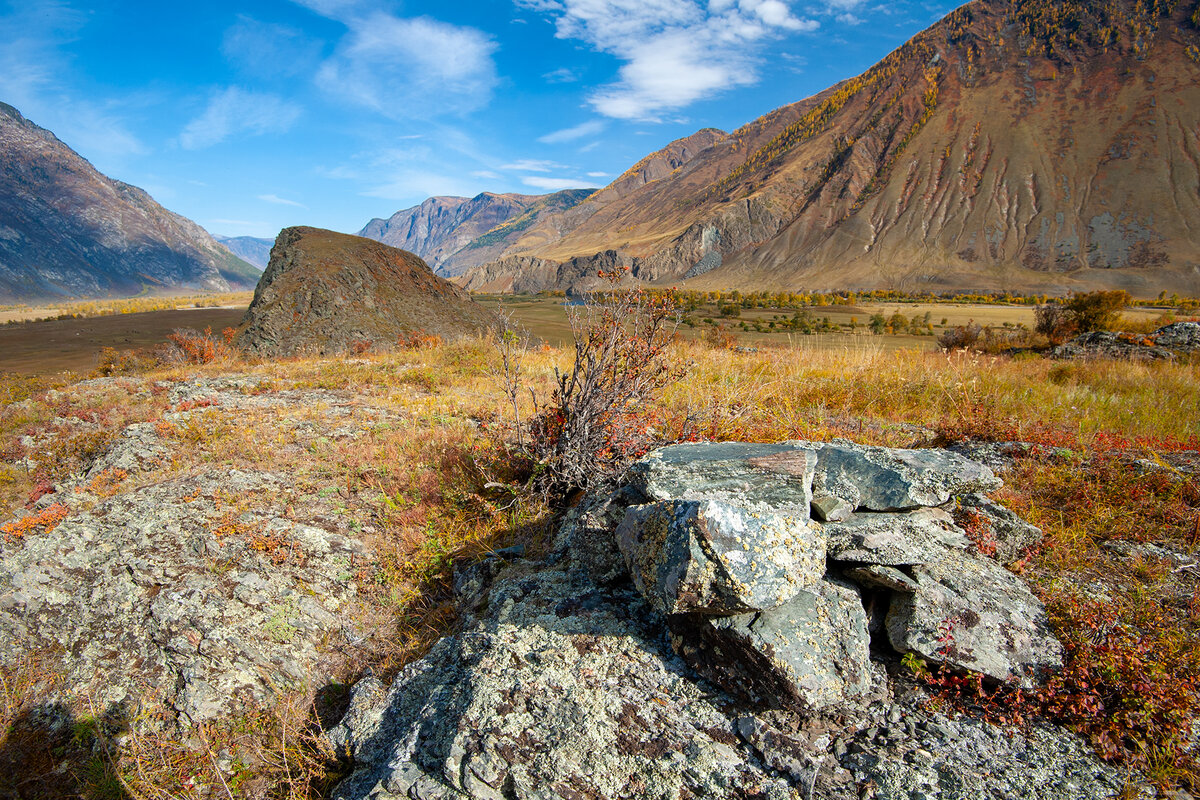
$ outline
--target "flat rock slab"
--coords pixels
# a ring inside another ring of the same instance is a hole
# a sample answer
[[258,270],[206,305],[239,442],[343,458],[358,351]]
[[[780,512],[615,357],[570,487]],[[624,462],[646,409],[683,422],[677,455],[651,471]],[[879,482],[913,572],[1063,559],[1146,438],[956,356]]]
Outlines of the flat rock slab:
[[387,691],[376,681],[359,683],[347,717],[330,734],[335,748],[352,756],[356,771],[336,789],[338,800],[389,800],[395,798],[477,798],[481,800],[636,797],[663,798],[751,796],[781,800],[797,797],[785,779],[765,776],[750,748],[738,740],[734,726],[695,682],[657,628],[662,622],[633,591],[602,591],[555,569],[521,576],[519,563],[510,569],[519,574],[492,586],[486,611],[460,634],[441,640],[426,657],[406,668]]
[[[0,543],[0,658],[9,663],[39,650],[54,662],[47,665],[77,691],[111,703],[149,687],[160,689],[170,703],[196,721],[220,717],[248,699],[263,701],[273,696],[275,688],[317,681],[322,643],[348,624],[340,613],[355,595],[351,563],[364,550],[357,541],[285,519],[244,514],[225,517],[225,510],[246,494],[284,492],[286,481],[271,474],[223,470],[171,481],[123,494],[69,517],[49,533],[33,533],[16,543]],[[254,550],[249,538],[259,536],[269,549]]]
[[812,497],[812,486],[817,460],[815,447],[804,444],[694,443],[670,446],[653,452],[631,467],[628,479],[630,486],[643,494],[647,501],[716,499],[735,503],[753,511],[765,510],[807,520]]
[[951,551],[965,552],[971,549],[971,543],[954,523],[950,514],[940,509],[921,509],[905,513],[858,513],[843,522],[829,523],[823,526],[828,539],[827,545],[829,558],[839,561],[896,566],[922,564],[946,559]]
[[664,614],[688,613],[731,614],[771,608],[789,601],[802,588],[819,582],[825,571],[825,537],[820,527],[801,518],[749,510],[725,501],[707,499],[668,501],[629,508],[615,536],[637,588],[655,609]]
[[911,510],[923,507],[941,506],[958,494],[995,490],[1003,485],[987,467],[946,450],[882,448],[839,442],[819,446],[812,490],[817,495],[839,498],[857,510],[881,512]]
[[1062,666],[1062,648],[1049,627],[1044,607],[1021,580],[992,560],[975,554],[930,562],[912,569],[918,591],[894,596],[885,622],[891,644],[899,651],[915,653],[934,662],[1032,688],[1048,671]]
[[866,614],[857,588],[835,579],[826,579],[782,606],[758,613],[716,618],[693,616],[670,618],[673,645],[698,672],[736,696],[773,707],[811,709],[848,701],[871,691],[872,679]]

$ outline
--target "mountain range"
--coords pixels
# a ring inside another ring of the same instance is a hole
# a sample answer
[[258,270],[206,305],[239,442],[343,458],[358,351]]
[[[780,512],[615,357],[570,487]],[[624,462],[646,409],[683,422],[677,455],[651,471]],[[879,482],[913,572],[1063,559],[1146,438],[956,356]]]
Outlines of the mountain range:
[[[652,154],[607,187],[566,208],[548,208],[515,231],[507,218],[483,235],[488,247],[472,247],[480,234],[449,224],[424,242],[432,250],[451,240],[460,284],[477,291],[531,291],[586,287],[600,266],[625,266],[640,280],[705,288],[782,289],[892,288],[944,290],[980,289],[1058,292],[1114,286],[1147,296],[1161,291],[1200,292],[1200,4],[1175,0],[1110,0],[1104,4],[1065,0],[973,0],[922,32],[863,74],[761,117],[728,134],[708,128]],[[361,234],[379,238],[373,222]]]
[[192,291],[227,291],[253,288],[261,272],[233,254],[195,223],[162,207],[140,188],[106,177],[51,133],[26,119],[14,108],[0,102],[0,303]]
[[213,234],[214,240],[229,249],[233,254],[262,271],[266,269],[274,243],[274,239],[246,236],[239,236],[233,237]]

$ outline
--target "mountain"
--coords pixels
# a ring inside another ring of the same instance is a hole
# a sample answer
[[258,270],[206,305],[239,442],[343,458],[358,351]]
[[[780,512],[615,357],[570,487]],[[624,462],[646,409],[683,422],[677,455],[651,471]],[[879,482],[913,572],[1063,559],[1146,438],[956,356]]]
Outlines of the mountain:
[[235,255],[255,267],[260,271],[265,270],[269,261],[271,249],[274,243],[273,239],[244,236],[231,237],[213,234],[213,238],[228,249]]
[[[484,263],[501,252],[507,237],[523,231],[545,214],[571,208],[595,190],[567,190],[544,196],[483,193],[473,198],[453,197],[432,197],[418,206],[397,212],[387,219],[372,219],[358,235],[412,252],[425,259],[441,275],[455,275],[469,267]],[[480,237],[497,230],[492,237],[480,241]],[[504,232],[497,232],[498,227],[508,224]],[[470,246],[470,252],[462,252]]]
[[16,109],[0,102],[0,302],[127,295],[193,290],[227,291],[254,287],[259,272],[230,252],[195,223],[163,208],[141,189],[104,176],[50,132],[25,119]]
[[846,288],[981,289],[1040,291],[1117,287],[1145,296],[1164,290],[1200,294],[1200,7],[1192,0],[1111,0],[1103,4],[1066,0],[973,0],[917,36],[866,72],[801,102],[777,110],[712,143],[669,174],[611,200],[561,237],[477,268],[458,280],[472,290],[571,288],[587,282],[600,264],[623,264],[639,279],[707,288],[820,289]]
[[247,352],[262,356],[292,356],[306,354],[331,354],[392,349],[400,342],[421,335],[434,335],[447,339],[477,334],[497,323],[493,314],[474,302],[462,289],[435,275],[426,263],[416,255],[369,239],[310,227],[293,227],[282,230],[272,248],[270,262],[258,284],[237,343]]

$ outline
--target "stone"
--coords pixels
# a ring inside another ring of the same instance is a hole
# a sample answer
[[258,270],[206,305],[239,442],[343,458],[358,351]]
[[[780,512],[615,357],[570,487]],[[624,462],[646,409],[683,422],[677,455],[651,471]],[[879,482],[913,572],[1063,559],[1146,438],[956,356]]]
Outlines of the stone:
[[839,522],[848,519],[854,511],[854,507],[848,502],[836,496],[825,494],[814,496],[811,506],[811,511],[813,518],[821,522]]
[[[288,485],[282,477],[268,473],[215,470],[130,491],[73,514],[52,530],[12,543],[0,542],[0,663],[16,663],[28,652],[55,653],[53,668],[82,697],[94,692],[139,694],[147,686],[160,687],[164,700],[196,722],[219,718],[250,702],[267,702],[281,687],[298,686],[321,679],[321,653],[327,639],[352,633],[353,621],[338,614],[357,594],[347,572],[352,559],[366,555],[359,542],[284,518],[250,513],[234,520],[237,529],[222,533],[216,497],[283,492]],[[254,549],[248,537],[259,533],[287,548],[276,558]]]
[[990,542],[994,548],[996,559],[1002,563],[1009,563],[1022,557],[1025,552],[1043,539],[1043,533],[1041,529],[1025,521],[1013,512],[982,494],[973,493],[959,497],[959,511],[968,521],[985,527]]
[[616,532],[616,539],[635,584],[653,608],[664,614],[688,613],[731,614],[776,607],[792,598],[800,589],[820,581],[825,569],[825,537],[819,527],[805,520],[774,513],[755,513],[733,504],[716,500],[677,500],[630,507]]
[[650,501],[715,499],[729,501],[752,511],[768,511],[807,520],[812,499],[812,485],[817,458],[814,446],[806,444],[691,443],[670,446],[650,453],[630,468],[627,479],[630,486]]
[[940,509],[927,508],[905,513],[858,513],[843,522],[823,525],[827,538],[828,558],[839,561],[896,566],[922,564],[946,558],[948,550],[965,552],[972,548],[970,541],[954,523],[950,514]]
[[883,565],[871,564],[864,566],[852,568],[846,571],[846,577],[850,579],[859,585],[905,593],[913,593],[919,590],[919,585],[914,579],[897,569]]
[[929,660],[963,670],[977,672],[1000,681],[1011,681],[1027,689],[1036,685],[1050,671],[1062,666],[1062,647],[1050,629],[1044,607],[1023,582],[994,561],[975,554],[956,554],[952,557],[926,563],[912,568],[918,591],[894,595],[885,621],[890,644],[899,652],[913,652]]
[[837,579],[826,579],[816,586],[799,592],[789,603],[760,613],[714,618],[692,615],[669,618],[674,647],[699,673],[736,696],[777,708],[822,708],[866,694],[872,686],[867,617],[858,590]]
[[837,497],[856,509],[879,512],[909,510],[946,504],[953,496],[967,492],[988,491],[999,488],[1002,484],[987,467],[946,450],[912,450],[875,447],[839,442],[820,446],[817,455],[817,464],[813,480],[813,494]]
[[1188,352],[1200,350],[1200,323],[1192,322],[1178,322],[1157,329],[1151,337],[1156,346],[1173,350]]

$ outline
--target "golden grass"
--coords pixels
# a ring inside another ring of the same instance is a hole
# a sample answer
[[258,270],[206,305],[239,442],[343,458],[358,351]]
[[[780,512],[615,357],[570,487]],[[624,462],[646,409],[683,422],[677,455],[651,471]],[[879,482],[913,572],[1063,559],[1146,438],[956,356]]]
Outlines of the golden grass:
[[28,321],[65,318],[85,318],[101,316],[193,308],[248,307],[254,292],[243,291],[226,293],[209,293],[174,296],[151,296],[102,300],[74,301],[42,306],[18,305],[0,306],[0,323],[16,323]]
[[[535,555],[544,544],[554,517],[540,500],[494,487],[517,479],[505,447],[498,356],[484,339],[342,359],[167,366],[87,389],[60,387],[41,379],[0,380],[0,449],[0,510],[10,519],[45,480],[60,480],[82,468],[125,424],[152,421],[173,449],[170,461],[147,475],[105,476],[92,487],[102,496],[217,465],[282,473],[295,483],[287,514],[342,518],[374,554],[368,562],[353,565],[362,603],[354,612],[370,633],[370,645],[348,656],[341,670],[348,682],[367,664],[386,676],[422,653],[454,624],[451,569],[499,548],[523,542]],[[1039,586],[1104,568],[1097,542],[1113,534],[1113,520],[1140,512],[1113,499],[1073,518],[1059,516],[1074,473],[1067,466],[1117,446],[1151,452],[1198,446],[1200,365],[1194,363],[1062,362],[884,348],[886,337],[845,336],[839,344],[808,336],[753,352],[714,349],[689,339],[674,344],[673,359],[690,367],[685,379],[665,391],[653,421],[665,441],[685,436],[762,441],[843,436],[870,443],[905,445],[924,438],[915,425],[951,439],[967,435],[1043,442],[1075,454],[1044,468],[1031,461],[1013,479],[1006,502],[1047,529],[1050,543],[1029,573]],[[104,765],[103,780],[118,776],[135,797],[226,795],[230,775],[239,776],[229,796],[320,797],[328,788],[325,756],[311,738],[314,695],[294,691],[226,726],[202,731],[203,749],[139,732]],[[308,392],[288,406],[244,409],[215,405],[172,406],[160,384],[232,373],[251,379],[240,394],[268,398]],[[568,352],[551,346],[531,350],[524,364],[531,383],[545,397],[555,368],[567,367]],[[1151,598],[1164,587],[1159,565],[1129,567]],[[243,759],[241,772],[213,770],[211,754],[226,750]],[[1177,663],[1188,663],[1197,638],[1190,633],[1170,646]],[[16,675],[0,688],[14,695],[39,692],[38,683]],[[41,451],[23,444],[22,436],[57,434]],[[216,529],[245,509],[234,503],[211,521]],[[71,418],[97,420],[103,433],[62,424]],[[1179,541],[1188,520],[1173,521],[1170,535]],[[1150,538],[1160,523],[1142,514]],[[331,430],[348,425],[356,434],[334,437]],[[554,316],[543,302],[529,311]],[[16,709],[27,700],[4,701]]]

